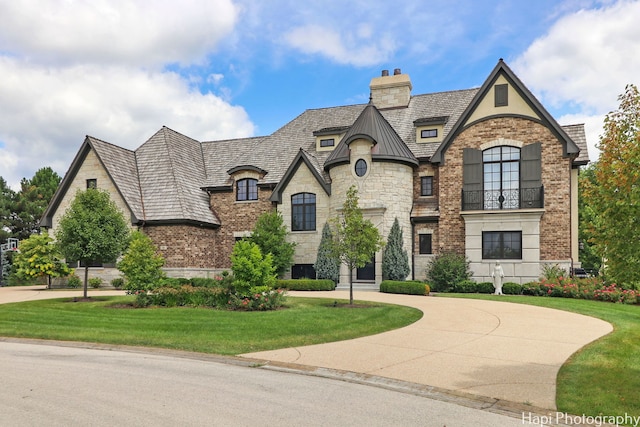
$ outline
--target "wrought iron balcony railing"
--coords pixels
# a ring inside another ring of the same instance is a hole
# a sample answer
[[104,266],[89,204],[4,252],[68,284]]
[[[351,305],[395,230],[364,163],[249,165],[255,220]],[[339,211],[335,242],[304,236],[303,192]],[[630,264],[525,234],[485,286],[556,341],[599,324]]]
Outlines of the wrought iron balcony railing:
[[541,187],[506,190],[488,190],[468,191],[462,190],[462,211],[475,210],[500,210],[517,209],[540,208],[544,207],[544,186]]

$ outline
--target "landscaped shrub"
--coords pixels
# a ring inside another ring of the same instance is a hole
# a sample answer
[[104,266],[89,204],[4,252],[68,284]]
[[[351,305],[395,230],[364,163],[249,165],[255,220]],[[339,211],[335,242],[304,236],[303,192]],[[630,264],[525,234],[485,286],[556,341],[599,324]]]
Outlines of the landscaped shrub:
[[338,283],[339,277],[340,261],[333,255],[331,247],[333,235],[330,226],[326,222],[323,228],[321,240],[318,249],[316,261],[314,265],[317,279],[328,279],[333,281],[334,283]]
[[428,295],[430,290],[428,285],[423,282],[417,281],[401,281],[383,280],[380,285],[380,292],[387,293],[401,294],[420,295]]
[[102,285],[103,281],[101,278],[97,277],[94,277],[89,279],[88,283],[91,287],[96,289],[100,287]]
[[235,293],[243,297],[247,297],[251,295],[250,291],[252,287],[265,285],[271,287],[275,286],[276,279],[275,270],[272,263],[272,255],[268,252],[264,257],[259,248],[255,243],[241,240],[237,242],[234,246],[231,258],[233,277],[233,285],[235,289]]
[[403,246],[403,231],[399,224],[398,218],[396,216],[388,237],[387,243],[383,249],[382,258],[382,275],[384,280],[404,281],[411,271],[409,265],[407,252]]
[[284,288],[289,290],[308,291],[330,291],[335,290],[336,285],[333,280],[325,279],[320,280],[306,279],[291,279],[287,280],[277,280],[276,287],[280,288]]
[[262,311],[280,309],[286,300],[286,292],[282,289],[278,289],[261,292],[257,292],[247,296],[242,296],[235,294],[230,295],[227,304],[227,308],[235,310]]
[[477,293],[490,294],[495,292],[495,288],[492,282],[480,282],[476,284]]
[[540,283],[538,282],[528,282],[522,285],[522,294],[525,295],[537,296],[541,296],[544,294],[543,293],[540,288]]
[[124,283],[124,279],[122,278],[115,278],[110,281],[111,286],[112,286],[117,289],[121,289],[123,287]]
[[169,307],[180,307],[184,306],[199,307],[225,308],[229,299],[229,294],[227,290],[220,287],[196,287],[188,285],[183,285],[178,288],[172,287],[165,287],[157,288],[151,295],[151,303],[154,305]]
[[190,282],[193,287],[220,287],[220,282],[222,279],[221,277],[215,278],[205,278],[195,277],[190,279]]
[[522,294],[522,287],[520,284],[513,282],[507,282],[503,284],[502,290],[503,294],[512,295],[518,295]]
[[469,269],[469,262],[464,255],[452,253],[445,253],[436,256],[431,262],[427,270],[427,280],[431,283],[433,291],[442,292],[447,292],[451,290],[455,284],[467,280],[471,277],[471,273]]
[[636,304],[640,303],[640,291],[625,289],[615,284],[607,284],[598,278],[585,278],[583,279],[559,276],[553,280],[544,279],[539,282],[530,282],[522,285],[522,293],[526,295],[555,297],[574,298],[631,304]]
[[164,264],[164,258],[158,252],[155,246],[149,237],[140,231],[134,231],[130,237],[128,245],[121,260],[117,263],[117,267],[123,274],[126,280],[125,287],[129,292],[134,293],[137,291],[149,291],[154,289],[165,276],[161,268]]
[[82,286],[82,281],[77,275],[73,274],[68,277],[67,282],[67,286],[70,288],[78,288]]
[[452,291],[458,293],[474,293],[478,292],[478,283],[472,280],[464,280],[454,285]]

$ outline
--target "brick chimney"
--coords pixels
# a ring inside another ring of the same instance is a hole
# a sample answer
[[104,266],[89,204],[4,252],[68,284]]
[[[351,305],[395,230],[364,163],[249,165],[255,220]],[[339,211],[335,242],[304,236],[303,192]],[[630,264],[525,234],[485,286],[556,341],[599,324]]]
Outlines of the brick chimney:
[[383,70],[380,77],[373,78],[370,83],[371,101],[379,109],[392,108],[407,107],[409,103],[412,85],[408,74],[402,74],[400,68],[395,68],[393,75],[389,75],[389,70]]

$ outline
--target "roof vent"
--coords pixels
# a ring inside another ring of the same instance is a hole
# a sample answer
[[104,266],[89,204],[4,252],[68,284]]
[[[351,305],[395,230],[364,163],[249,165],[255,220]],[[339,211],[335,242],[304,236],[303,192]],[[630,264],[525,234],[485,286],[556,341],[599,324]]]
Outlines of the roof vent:
[[398,75],[402,74],[401,71],[401,69],[400,68],[396,68],[395,70],[394,68],[394,75]]
[[389,70],[382,70],[381,76],[384,77],[389,76]]

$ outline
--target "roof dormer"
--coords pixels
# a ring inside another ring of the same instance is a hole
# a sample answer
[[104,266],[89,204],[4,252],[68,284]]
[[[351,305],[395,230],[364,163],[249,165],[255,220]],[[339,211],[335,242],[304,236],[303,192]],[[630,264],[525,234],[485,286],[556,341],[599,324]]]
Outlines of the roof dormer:
[[435,117],[431,117],[421,118],[414,121],[414,125],[416,130],[416,142],[421,143],[435,142],[438,143],[443,141],[444,127],[448,120],[448,116],[439,116]]
[[332,151],[338,144],[342,138],[349,127],[345,126],[340,127],[330,127],[321,129],[312,133],[316,139],[316,152],[325,151]]

